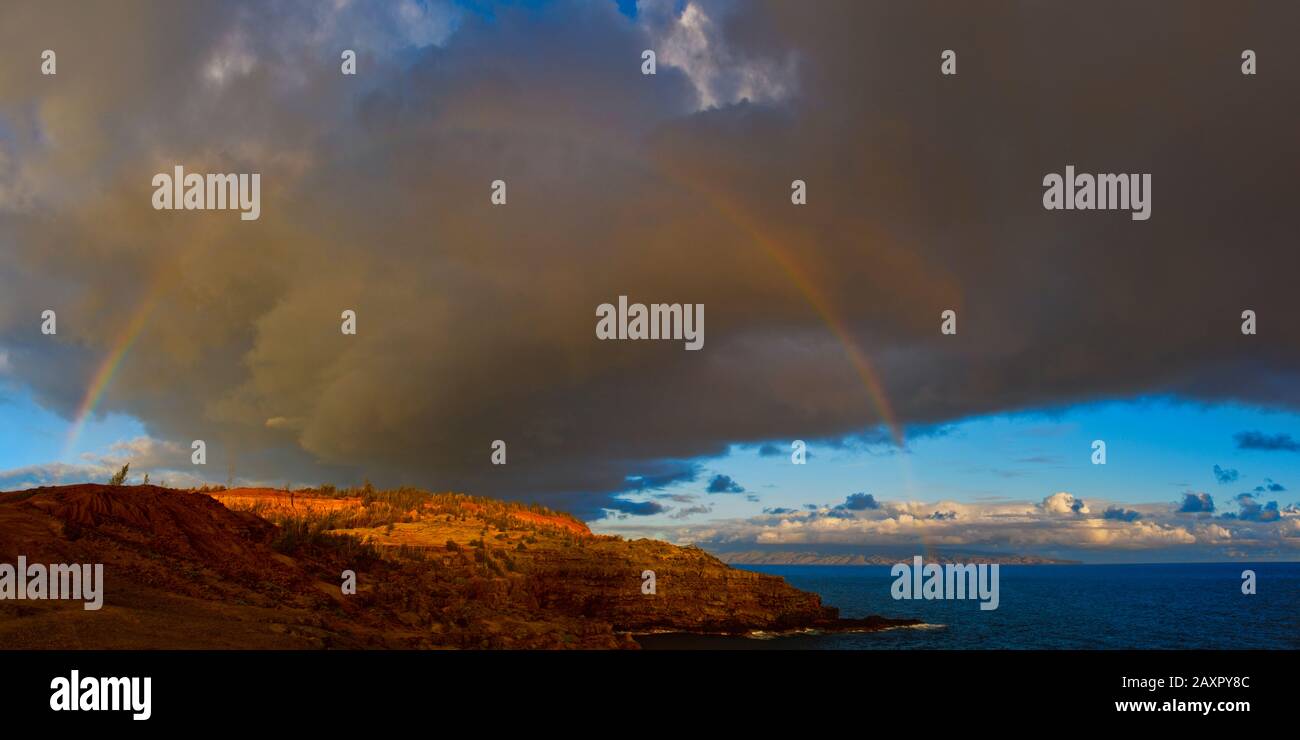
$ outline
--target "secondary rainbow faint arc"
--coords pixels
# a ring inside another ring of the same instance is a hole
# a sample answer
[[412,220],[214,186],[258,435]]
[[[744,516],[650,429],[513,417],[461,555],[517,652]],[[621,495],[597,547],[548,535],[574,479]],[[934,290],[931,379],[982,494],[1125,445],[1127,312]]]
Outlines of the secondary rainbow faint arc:
[[126,355],[143,330],[158,301],[160,292],[155,282],[155,286],[138,306],[126,325],[116,338],[109,351],[93,375],[87,389],[86,393],[73,417],[73,422],[65,440],[63,457],[70,455],[82,432],[86,422],[108,387]]

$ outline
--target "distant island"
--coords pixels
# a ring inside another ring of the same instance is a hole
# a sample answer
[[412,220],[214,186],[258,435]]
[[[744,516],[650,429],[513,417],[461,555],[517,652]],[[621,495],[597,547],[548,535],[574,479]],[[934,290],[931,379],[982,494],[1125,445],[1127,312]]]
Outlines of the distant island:
[[[910,562],[910,556],[904,556],[847,552],[833,553],[792,550],[744,550],[716,553],[721,561],[734,565],[892,565],[902,562]],[[1023,565],[1046,564],[1079,564],[1079,561],[1018,554],[961,553],[925,554],[926,562],[938,564],[954,563],[967,564],[1014,564]]]

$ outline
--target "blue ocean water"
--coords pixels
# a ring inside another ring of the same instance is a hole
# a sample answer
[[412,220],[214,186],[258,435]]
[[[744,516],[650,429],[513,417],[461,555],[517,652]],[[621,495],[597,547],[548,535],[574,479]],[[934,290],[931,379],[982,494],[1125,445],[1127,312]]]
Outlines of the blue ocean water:
[[[920,618],[930,626],[859,634],[798,635],[768,639],[667,635],[639,638],[645,648],[775,649],[1300,649],[1300,563],[1214,563],[1202,564],[1082,565],[1001,565],[999,608],[981,612],[978,600],[894,600],[889,590],[894,580],[887,566],[742,566],[751,570],[783,577],[795,587],[820,594],[825,604],[839,607],[844,618],[872,615]],[[1242,594],[1242,570],[1254,569],[1257,579],[1255,595]]]

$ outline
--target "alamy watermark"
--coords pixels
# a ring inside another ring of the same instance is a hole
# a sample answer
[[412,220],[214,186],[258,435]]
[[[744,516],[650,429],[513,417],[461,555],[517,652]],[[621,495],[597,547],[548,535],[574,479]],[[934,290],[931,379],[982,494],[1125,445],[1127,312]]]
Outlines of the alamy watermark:
[[997,610],[999,603],[999,564],[924,564],[922,556],[914,556],[912,566],[902,562],[893,566],[890,574],[896,578],[891,588],[891,595],[895,600],[908,599],[980,599],[980,610]]
[[155,189],[151,204],[155,210],[239,210],[241,220],[257,220],[260,216],[260,174],[213,174],[185,173],[182,165],[176,165],[173,174],[159,173],[153,177],[152,184]]
[[0,600],[84,600],[84,610],[99,610],[103,603],[103,564],[49,564],[33,563],[29,565],[25,556],[18,556],[16,566],[8,563],[0,563]]
[[1100,174],[1076,173],[1074,165],[1067,165],[1064,176],[1054,173],[1045,174],[1042,183],[1045,189],[1042,200],[1045,210],[1131,210],[1131,220],[1144,221],[1151,217],[1151,174]]
[[55,711],[132,711],[132,720],[148,720],[151,716],[151,677],[81,677],[78,670],[73,669],[68,677],[55,677],[49,687],[54,690],[50,699],[50,708]]
[[628,340],[659,339],[685,340],[685,349],[698,350],[704,346],[704,304],[654,304],[628,303],[627,296],[619,296],[617,306],[607,303],[600,304],[596,310],[597,322],[595,330],[597,338],[601,340],[612,339]]

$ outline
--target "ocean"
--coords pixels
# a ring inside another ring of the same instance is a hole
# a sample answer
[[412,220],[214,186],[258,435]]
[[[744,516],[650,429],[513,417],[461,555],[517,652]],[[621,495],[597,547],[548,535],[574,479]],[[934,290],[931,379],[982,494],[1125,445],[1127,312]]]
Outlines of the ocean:
[[[978,600],[893,600],[890,566],[757,565],[740,567],[785,578],[792,586],[820,594],[825,604],[839,607],[842,617],[884,616],[920,618],[927,626],[868,633],[794,635],[766,638],[659,635],[637,638],[646,649],[814,649],[887,650],[932,649],[1300,649],[1300,563],[1213,563],[1205,564],[1073,565],[1004,565],[1000,567],[1000,605],[996,610],[980,611]],[[1242,571],[1250,568],[1256,575],[1256,594],[1242,594]]]

